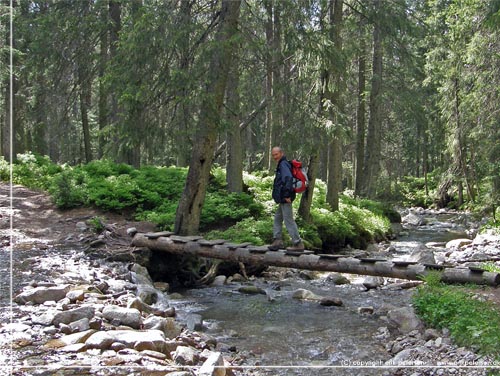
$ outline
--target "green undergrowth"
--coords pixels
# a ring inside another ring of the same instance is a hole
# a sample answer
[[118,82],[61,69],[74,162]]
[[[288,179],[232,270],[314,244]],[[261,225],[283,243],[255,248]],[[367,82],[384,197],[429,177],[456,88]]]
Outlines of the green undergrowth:
[[419,287],[413,298],[413,303],[417,313],[428,326],[439,329],[448,328],[453,339],[458,345],[470,348],[484,355],[490,355],[498,358],[500,354],[500,310],[493,303],[479,299],[470,289],[463,286],[452,286],[441,283],[438,275],[432,275],[425,278],[426,283]]
[[[20,155],[13,167],[14,183],[48,191],[59,208],[68,209],[83,206],[93,206],[103,210],[125,214],[136,220],[152,221],[161,229],[172,230],[178,203],[182,193],[187,173],[187,168],[145,166],[137,169],[125,164],[118,164],[103,159],[79,166],[56,165],[47,158],[28,154]],[[276,206],[271,197],[273,178],[268,173],[244,174],[244,193],[227,193],[224,168],[213,167],[201,216],[200,231],[208,239],[221,238],[236,242],[249,242],[260,245],[271,243],[273,217]],[[309,224],[298,218],[299,231],[308,248],[316,249],[343,247],[347,245],[363,249],[370,242],[383,240],[390,232],[390,220],[399,221],[398,213],[387,206],[373,201],[356,199],[346,195],[342,196],[339,211],[332,212],[326,202],[326,184],[317,180],[311,212],[312,220]],[[6,182],[9,178],[9,165],[0,159],[0,178]],[[298,210],[300,195],[294,203],[294,209]]]

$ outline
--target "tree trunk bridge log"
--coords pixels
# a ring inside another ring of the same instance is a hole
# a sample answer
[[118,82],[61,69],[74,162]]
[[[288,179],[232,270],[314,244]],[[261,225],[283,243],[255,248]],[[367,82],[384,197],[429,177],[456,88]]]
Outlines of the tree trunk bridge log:
[[368,275],[411,280],[418,280],[431,272],[440,271],[442,283],[470,283],[483,285],[496,286],[500,285],[500,274],[486,271],[476,267],[451,267],[440,265],[422,264],[397,260],[387,260],[375,258],[356,258],[344,255],[314,254],[310,251],[306,251],[300,254],[290,254],[283,250],[275,251],[269,251],[266,246],[254,246],[248,243],[238,244],[230,243],[223,240],[206,240],[198,236],[179,236],[166,232],[157,233],[137,233],[132,241],[132,245],[139,247],[146,247],[152,250],[182,255],[188,254],[199,257],[212,258],[239,263],[243,263],[261,266],[272,266],[363,275]]

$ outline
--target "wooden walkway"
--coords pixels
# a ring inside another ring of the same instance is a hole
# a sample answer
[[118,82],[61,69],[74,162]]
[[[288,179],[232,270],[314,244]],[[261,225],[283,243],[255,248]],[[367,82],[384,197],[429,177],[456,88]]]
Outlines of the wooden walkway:
[[299,253],[291,253],[284,250],[274,251],[269,251],[267,246],[255,246],[249,243],[236,244],[221,240],[208,241],[198,236],[178,236],[170,232],[157,232],[155,233],[138,233],[133,237],[132,245],[175,254],[187,254],[199,257],[211,258],[260,266],[270,266],[285,267],[301,269],[387,277],[411,280],[417,280],[431,272],[440,271],[443,283],[469,283],[494,286],[500,285],[500,274],[486,271],[477,267],[453,267],[431,264],[421,264],[414,262],[384,259],[380,258],[355,258],[344,255],[316,254],[310,250]]

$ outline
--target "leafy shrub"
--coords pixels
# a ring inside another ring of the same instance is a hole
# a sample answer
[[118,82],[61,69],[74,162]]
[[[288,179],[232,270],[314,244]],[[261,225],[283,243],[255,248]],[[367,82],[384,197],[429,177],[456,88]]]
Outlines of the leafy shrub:
[[401,216],[399,212],[393,208],[390,204],[371,200],[362,198],[356,198],[350,197],[346,195],[342,195],[339,200],[346,205],[350,205],[369,210],[371,212],[376,215],[388,218],[391,223],[401,223]]
[[433,204],[433,193],[437,188],[437,182],[435,178],[435,174],[427,174],[427,180],[429,195],[426,195],[425,188],[425,179],[422,177],[414,177],[408,176],[404,177],[398,187],[401,201],[404,206],[417,206],[427,208]]
[[245,218],[258,216],[263,210],[261,205],[254,201],[252,197],[246,194],[242,194],[222,192],[215,192],[207,194],[204,204],[201,217],[201,225],[206,226],[211,223],[224,222],[235,222]]
[[269,244],[272,240],[272,219],[269,218],[257,220],[252,218],[248,218],[239,222],[226,230],[214,230],[205,234],[205,238],[210,239],[225,239],[236,243],[245,242],[250,242],[257,245]]
[[437,328],[448,328],[453,338],[459,346],[465,346],[470,347],[484,354],[500,355],[500,314],[497,307],[489,302],[480,301],[471,294],[458,287],[435,283],[420,286],[413,298],[413,301],[416,311],[427,325]]
[[166,199],[157,207],[152,210],[142,210],[140,207],[136,212],[136,220],[149,221],[156,224],[163,230],[167,230],[171,231],[173,230],[176,213],[178,202]]
[[138,197],[140,194],[140,189],[136,181],[129,175],[123,175],[113,176],[109,176],[104,179],[94,180],[92,185],[88,186],[88,193],[89,201],[98,207],[107,210],[119,211],[128,208],[132,208],[138,205]]
[[[55,164],[50,161],[49,157],[37,155],[30,152],[22,154],[17,154],[17,160],[12,164],[13,176],[13,183],[18,184],[37,189],[48,189],[54,176],[58,173],[62,171],[62,167]],[[0,178],[5,181],[10,181],[10,164],[2,158],[2,162],[0,164]]]
[[54,177],[48,189],[54,202],[59,208],[66,209],[72,208],[88,204],[88,196],[86,180],[86,174],[82,171],[78,171],[76,172],[71,169],[66,169]]
[[317,228],[319,236],[323,242],[323,246],[330,247],[342,247],[346,244],[346,240],[355,236],[354,228],[341,211],[333,212],[326,209],[321,209],[313,208],[311,211],[312,222]]
[[88,222],[94,232],[99,234],[100,233],[104,231],[105,227],[104,223],[104,219],[98,216],[97,216],[88,220]]

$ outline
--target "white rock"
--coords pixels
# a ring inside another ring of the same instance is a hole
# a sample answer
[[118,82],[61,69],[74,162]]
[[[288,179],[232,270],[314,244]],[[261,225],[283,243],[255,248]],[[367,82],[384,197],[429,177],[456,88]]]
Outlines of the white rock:
[[135,329],[139,329],[142,323],[142,319],[140,311],[134,308],[125,308],[112,305],[108,305],[103,310],[103,317],[115,325],[116,324],[121,325],[125,325]]
[[71,290],[73,291],[69,291],[66,295],[67,296],[65,297],[69,299],[71,303],[75,303],[77,301],[83,301],[85,292],[84,290]]
[[70,323],[69,325],[72,330],[72,332],[80,332],[85,331],[90,329],[89,320],[88,318],[83,318],[81,319]]
[[222,275],[218,275],[214,280],[211,285],[214,286],[223,286],[226,282],[227,279],[226,276]]
[[422,322],[415,313],[413,309],[409,307],[404,307],[395,309],[389,311],[388,314],[389,321],[397,327],[401,333],[408,333],[414,330],[419,330],[424,327]]
[[383,277],[375,276],[369,276],[365,278],[362,283],[367,289],[374,289],[379,287],[383,285],[385,280],[384,279]]
[[224,367],[224,361],[222,356],[220,352],[213,352],[203,364],[199,370],[197,376],[226,376],[226,370]]
[[457,250],[463,247],[464,246],[472,243],[472,240],[468,239],[455,239],[448,242],[447,242],[445,247],[448,249]]
[[171,354],[174,361],[182,365],[194,365],[197,363],[198,359],[198,354],[196,350],[190,347],[184,346],[178,346],[176,350]]
[[69,290],[70,289],[70,285],[62,285],[64,286],[46,287],[37,287],[23,292],[15,297],[14,301],[19,304],[25,304],[28,302],[32,302],[36,304],[41,304],[47,301],[58,301],[64,298]]
[[180,335],[182,329],[173,318],[167,318],[151,315],[144,321],[144,329],[151,329],[160,330],[164,334],[166,338],[172,339]]
[[92,336],[96,331],[91,329],[84,332],[76,333],[64,336],[57,339],[54,339],[46,343],[45,347],[50,348],[57,348],[86,342],[88,338]]
[[111,331],[99,331],[90,336],[85,342],[85,346],[86,345],[88,349],[99,349],[103,350],[107,349],[115,342],[113,338],[110,334]]
[[27,330],[31,327],[29,325],[18,323],[12,322],[14,323],[9,323],[0,328],[0,332],[2,333],[15,332],[22,332]]
[[153,286],[153,281],[147,269],[147,268],[144,267],[138,264],[133,264],[130,270],[131,270],[132,282],[136,284],[144,284],[148,285]]
[[304,289],[299,289],[293,292],[292,298],[302,300],[320,301],[324,298],[308,290]]
[[84,307],[79,307],[71,310],[59,312],[54,316],[53,323],[56,327],[61,323],[68,324],[85,318],[89,320],[93,318],[95,314],[95,309],[91,306],[82,306]]

